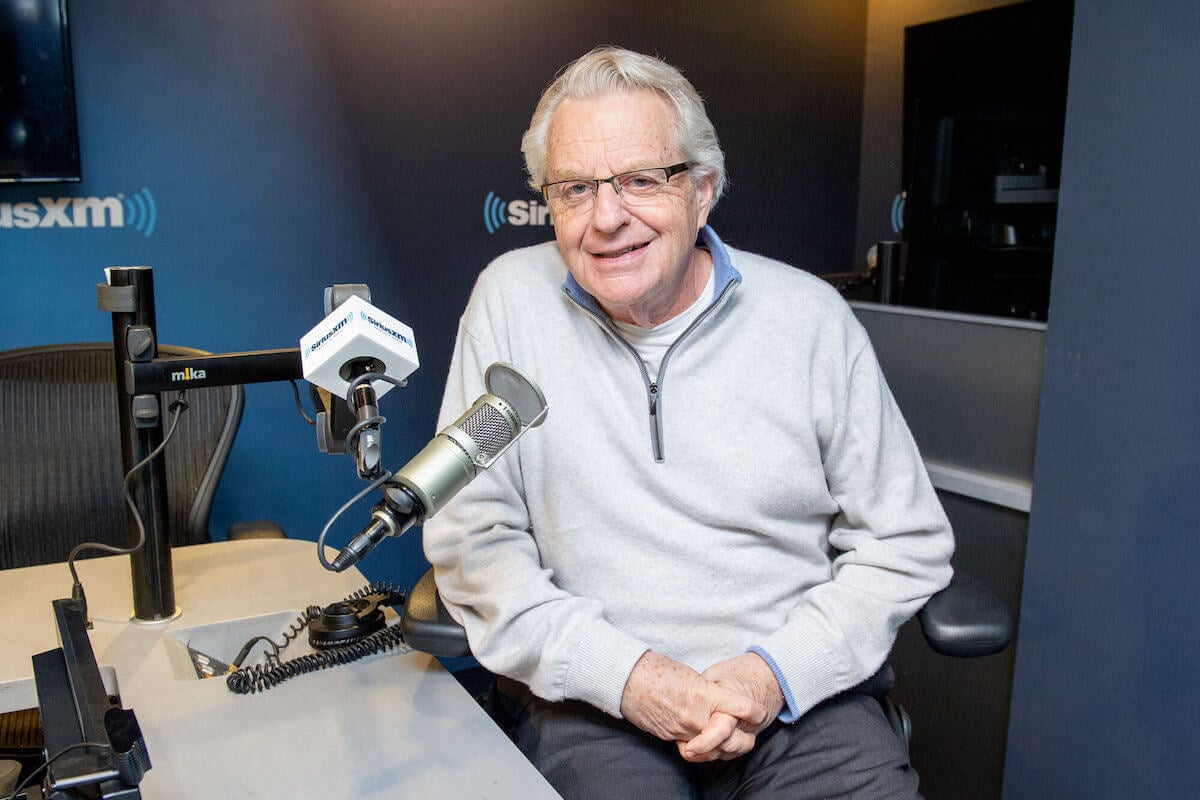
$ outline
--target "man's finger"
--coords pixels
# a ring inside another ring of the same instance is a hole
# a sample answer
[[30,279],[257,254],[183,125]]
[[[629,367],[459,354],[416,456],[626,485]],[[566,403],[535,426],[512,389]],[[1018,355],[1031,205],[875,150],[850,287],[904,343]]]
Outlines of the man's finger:
[[711,757],[702,760],[710,760],[720,755],[719,747],[738,731],[738,718],[726,713],[717,712],[710,717],[709,721],[699,733],[685,744],[682,751],[685,759],[694,760],[709,753],[713,753]]
[[739,727],[718,749],[721,753],[719,757],[723,760],[731,760],[749,752],[754,748],[756,741],[755,735]]
[[714,710],[744,720],[754,726],[761,725],[766,719],[768,711],[765,705],[735,691],[725,690],[719,697]]

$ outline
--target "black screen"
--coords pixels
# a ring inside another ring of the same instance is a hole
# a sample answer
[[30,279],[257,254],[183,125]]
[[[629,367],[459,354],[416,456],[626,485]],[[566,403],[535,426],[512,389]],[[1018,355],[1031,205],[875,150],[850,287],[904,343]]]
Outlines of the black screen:
[[904,237],[908,244],[903,299],[906,305],[1043,320],[1047,319],[1064,122],[1073,11],[1071,0],[1035,0],[906,28],[905,41],[904,187],[906,192]]
[[77,181],[81,178],[66,0],[0,0],[0,182],[54,182]]

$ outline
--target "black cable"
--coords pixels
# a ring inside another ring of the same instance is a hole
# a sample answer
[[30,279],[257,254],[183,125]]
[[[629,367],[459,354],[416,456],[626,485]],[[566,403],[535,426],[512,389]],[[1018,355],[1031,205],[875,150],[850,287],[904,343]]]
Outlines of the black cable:
[[[295,622],[289,626],[289,630],[283,632],[282,635],[284,640],[282,644],[277,644],[274,658],[279,659],[279,653],[297,639],[302,632],[306,629],[310,622],[320,617],[324,610],[319,605],[310,605],[297,618]],[[235,666],[240,666],[240,662],[235,662]]]
[[87,614],[86,597],[75,564],[76,558],[85,550],[93,549],[117,555],[131,554],[138,551],[145,544],[146,534],[144,522],[134,499],[131,486],[134,475],[141,469],[161,454],[174,434],[183,411],[187,410],[188,406],[185,400],[186,390],[182,390],[174,401],[169,406],[172,416],[168,429],[161,443],[150,453],[127,472],[123,481],[126,503],[132,512],[138,531],[137,543],[129,547],[123,548],[98,542],[84,542],[77,545],[70,551],[67,562],[72,578],[72,599],[80,600],[83,604],[85,619]]
[[250,652],[255,644],[260,641],[264,641],[272,648],[272,652],[265,654],[269,662],[273,659],[278,659],[281,647],[268,637],[264,636],[255,636],[246,643],[232,662],[233,668],[239,668]]
[[325,539],[330,529],[345,511],[358,502],[365,496],[381,486],[392,477],[392,472],[385,470],[381,476],[353,497],[335,512],[327,522],[318,537],[317,544],[318,561],[329,571],[339,571],[327,559],[324,553]]
[[31,786],[33,782],[40,774],[48,769],[52,763],[69,752],[84,747],[93,747],[111,750],[111,746],[105,743],[84,741],[67,746],[47,759],[45,763],[36,768],[28,777],[17,786],[13,793],[8,796],[7,800],[17,800],[18,796]]
[[377,428],[383,425],[387,421],[385,416],[377,414],[364,420],[358,422],[347,431],[345,438],[347,444],[346,453],[354,458],[357,447],[357,438],[359,434],[364,428],[371,427]]
[[[351,412],[357,416],[358,410],[356,401],[354,397],[355,391],[360,385],[378,380],[402,388],[407,385],[407,380],[394,378],[382,373],[367,372],[352,381],[347,388],[345,395],[345,401]],[[347,454],[354,457],[357,449],[357,437],[364,428],[370,427],[379,428],[387,421],[386,417],[377,413],[367,419],[359,421],[348,430],[345,436]]]
[[292,388],[296,406],[300,414],[306,423],[311,426],[315,426],[316,422],[313,418],[309,417],[303,406],[298,385],[295,379],[289,379]]
[[[291,677],[327,667],[358,660],[368,655],[391,649],[404,642],[397,625],[392,626],[395,630],[390,633],[388,629],[375,630],[356,638],[329,645],[318,653],[308,655],[286,662],[280,660],[280,652],[296,640],[303,631],[325,614],[321,606],[311,605],[283,634],[284,642],[280,645],[265,636],[255,636],[245,644],[232,664],[235,668],[227,677],[227,688],[236,693],[245,694],[263,691]],[[347,596],[343,602],[350,603],[360,600],[368,601],[367,608],[400,605],[406,601],[406,593],[395,584],[377,581],[369,584]],[[274,653],[266,653],[267,664],[241,668],[242,662],[259,640],[265,640],[275,648]],[[335,653],[345,651],[339,655],[328,655],[320,658],[320,653]]]
[[406,596],[405,591],[396,584],[384,581],[375,581],[352,593],[345,598],[345,602],[352,602],[356,600],[367,598],[372,595],[389,595],[390,597],[381,600],[379,605],[392,606],[404,603]]
[[291,644],[307,627],[311,621],[320,617],[323,612],[320,606],[312,605],[307,607],[305,611],[298,616],[295,622],[289,625],[289,630],[282,632],[283,642],[279,643],[264,635],[256,636],[247,641],[233,661],[231,665],[234,669],[240,669],[243,663],[257,642],[264,641],[271,647],[271,652],[264,651],[264,655],[269,665],[273,663],[278,663],[281,659],[281,652]]
[[255,665],[230,673],[226,680],[228,689],[239,694],[250,694],[266,690],[293,677],[346,663],[350,663],[374,654],[390,650],[404,643],[400,630],[401,622],[375,632],[357,641],[342,647],[315,652],[272,666]]
[[350,383],[345,396],[345,400],[351,411],[357,414],[357,407],[353,397],[355,390],[361,384],[377,380],[385,382],[401,388],[407,386],[407,379],[397,379],[386,375],[382,373],[368,372],[360,376]]

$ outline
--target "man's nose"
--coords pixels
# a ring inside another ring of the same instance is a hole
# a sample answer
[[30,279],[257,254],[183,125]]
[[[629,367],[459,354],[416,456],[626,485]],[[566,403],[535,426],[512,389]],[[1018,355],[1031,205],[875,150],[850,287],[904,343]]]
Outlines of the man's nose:
[[612,182],[601,182],[598,187],[592,211],[592,225],[598,229],[605,231],[614,231],[627,221],[629,214],[624,202]]

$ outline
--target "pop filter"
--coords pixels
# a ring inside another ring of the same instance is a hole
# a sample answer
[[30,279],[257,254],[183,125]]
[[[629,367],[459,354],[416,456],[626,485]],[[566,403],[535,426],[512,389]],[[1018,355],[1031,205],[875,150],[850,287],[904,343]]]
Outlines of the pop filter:
[[505,362],[495,362],[485,370],[484,382],[488,392],[508,402],[518,414],[523,427],[534,427],[541,424],[546,415],[548,407],[546,399],[536,383],[513,365]]

